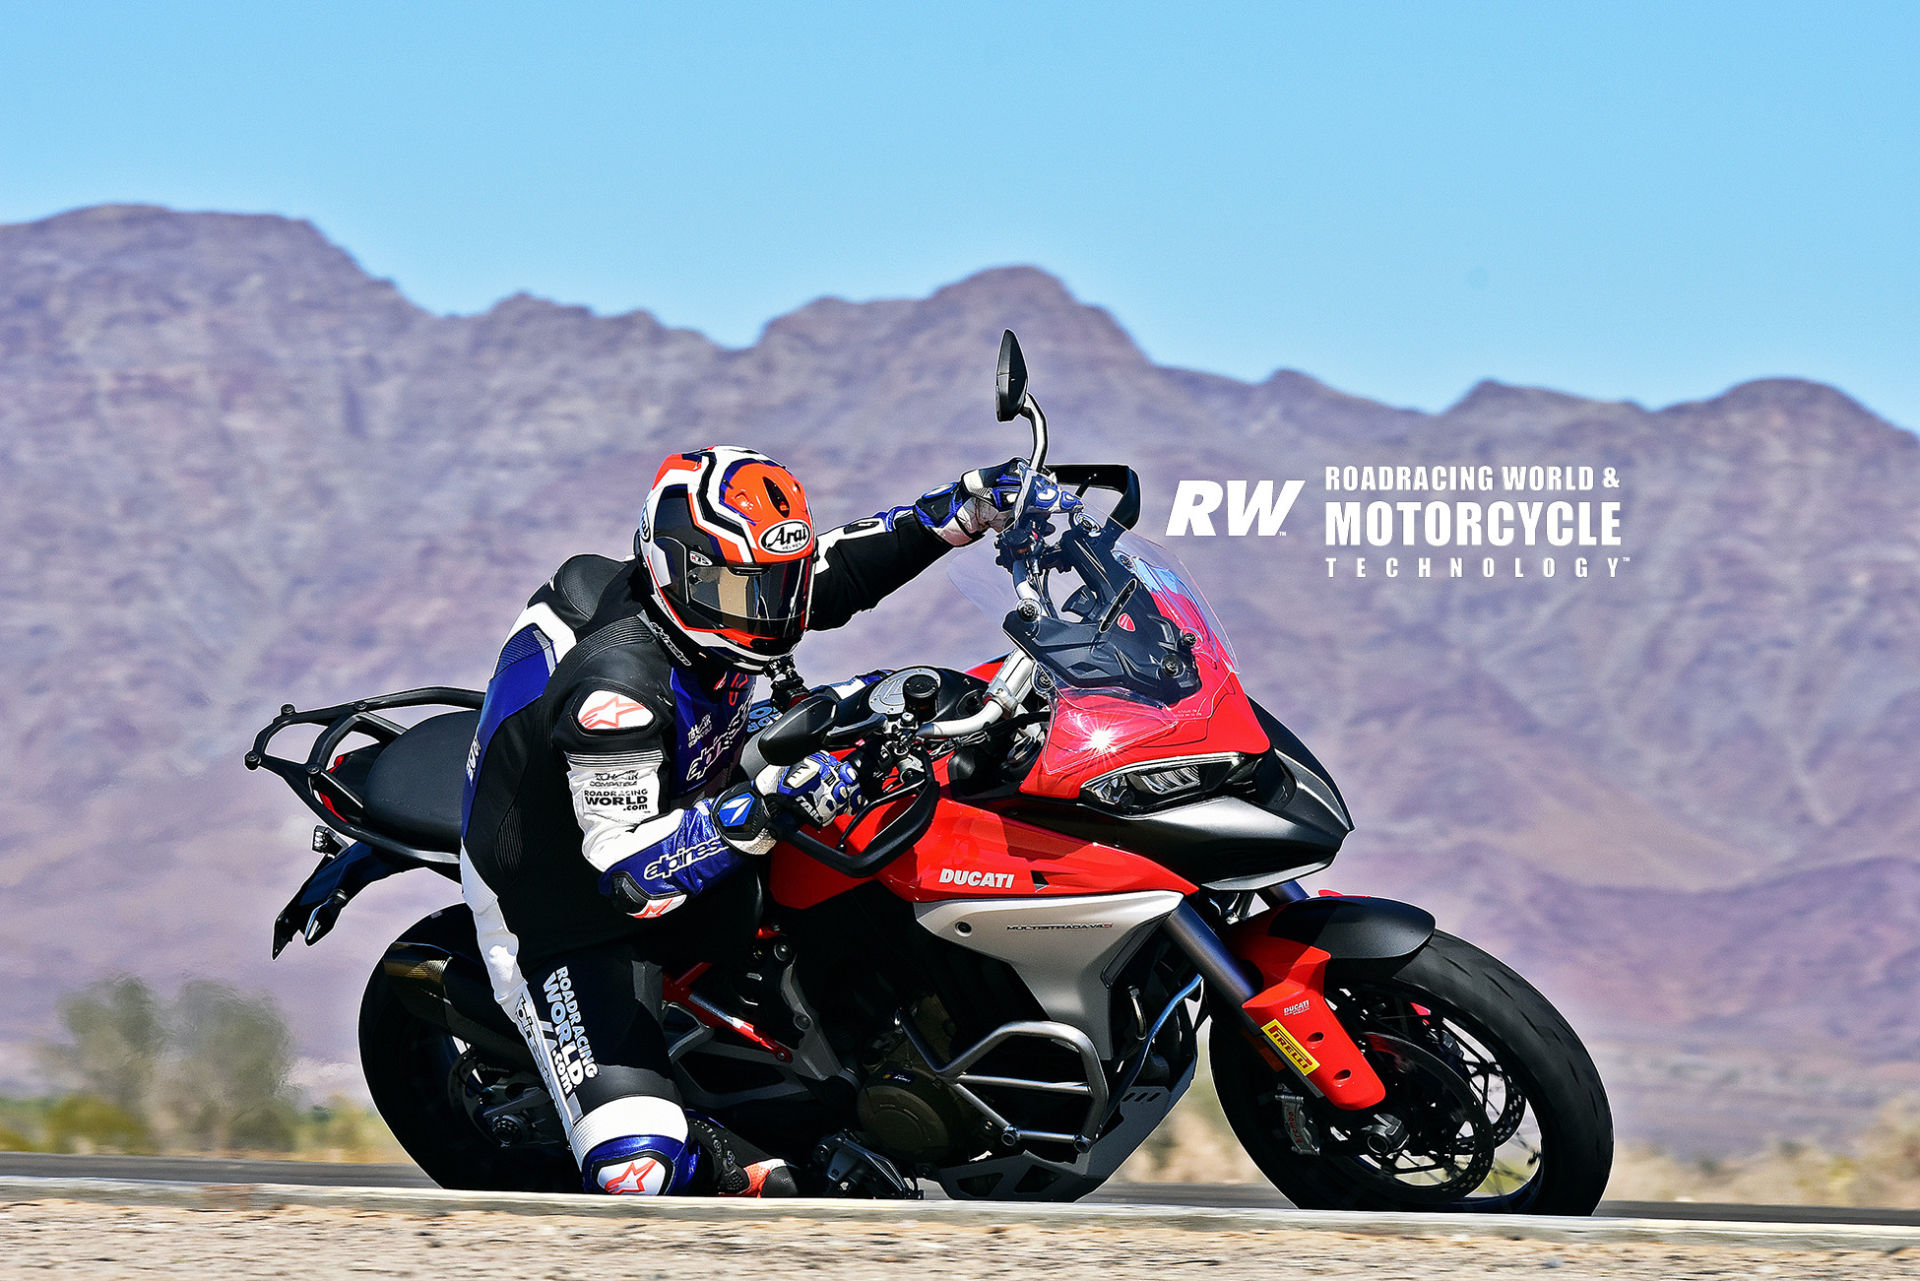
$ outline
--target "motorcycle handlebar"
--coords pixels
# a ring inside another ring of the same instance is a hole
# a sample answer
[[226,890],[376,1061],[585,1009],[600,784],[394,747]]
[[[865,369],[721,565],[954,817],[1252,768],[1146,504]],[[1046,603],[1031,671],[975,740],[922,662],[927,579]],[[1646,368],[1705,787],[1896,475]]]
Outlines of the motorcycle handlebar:
[[1003,664],[987,687],[987,702],[980,710],[967,717],[925,723],[918,728],[918,736],[929,739],[945,739],[961,737],[982,730],[1018,709],[1031,690],[1038,664],[1027,654],[1016,651]]
[[[794,813],[776,811],[771,822],[778,836],[829,868],[852,878],[872,875],[916,844],[930,827],[937,808],[940,790],[929,763],[923,755],[924,775],[914,787],[914,798],[906,813],[886,825],[867,846],[853,853],[836,847],[809,833]],[[1018,709],[1032,690],[1038,667],[1031,656],[1015,651],[987,685],[985,707],[967,717],[921,723],[916,732],[919,738],[937,740],[957,738],[980,731]],[[885,717],[873,716],[860,724],[831,730],[822,746],[842,746],[886,725]],[[742,764],[756,778],[765,760],[758,754],[757,734],[742,754]]]
[[938,785],[929,770],[920,783],[915,786],[915,798],[906,813],[883,828],[874,839],[858,852],[839,849],[806,831],[794,815],[775,813],[772,825],[780,837],[831,870],[848,877],[863,878],[874,874],[908,851],[924,836],[936,813],[939,797]]
[[[773,826],[779,836],[834,871],[852,877],[870,876],[915,845],[931,825],[938,803],[939,787],[929,765],[914,789],[914,799],[907,812],[884,827],[863,849],[853,853],[829,844],[808,832],[793,813],[775,812]],[[1031,690],[1038,664],[1029,656],[1018,652],[1008,657],[987,687],[987,705],[969,717],[922,723],[917,732],[920,737],[930,739],[956,738],[979,731],[1017,709]],[[874,718],[855,729],[870,730],[884,725],[883,718]],[[756,750],[750,741],[742,762],[752,758]]]

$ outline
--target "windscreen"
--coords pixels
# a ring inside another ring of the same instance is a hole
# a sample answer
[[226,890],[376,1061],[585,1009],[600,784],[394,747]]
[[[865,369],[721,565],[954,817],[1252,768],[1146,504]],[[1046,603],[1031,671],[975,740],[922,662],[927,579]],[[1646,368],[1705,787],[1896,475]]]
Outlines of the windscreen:
[[1235,669],[1235,658],[1217,619],[1185,569],[1171,552],[1109,520],[1093,530],[1074,525],[1043,558],[1044,573],[1038,585],[1045,603],[1031,618],[1023,614],[1010,572],[980,550],[954,559],[948,574],[968,598],[998,620],[1012,641],[1039,663],[1058,688],[1102,691],[1142,702],[1174,706]]

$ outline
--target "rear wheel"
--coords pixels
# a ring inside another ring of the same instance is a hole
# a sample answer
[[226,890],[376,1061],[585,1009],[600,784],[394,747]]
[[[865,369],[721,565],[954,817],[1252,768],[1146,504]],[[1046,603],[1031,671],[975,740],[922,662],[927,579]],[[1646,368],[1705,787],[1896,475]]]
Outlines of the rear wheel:
[[1222,1107],[1237,1137],[1260,1168],[1293,1204],[1308,1209],[1434,1210],[1589,1215],[1604,1191],[1612,1161],[1612,1122],[1604,1088],[1587,1052],[1560,1014],[1520,976],[1491,956],[1452,936],[1437,932],[1426,947],[1393,969],[1330,966],[1326,998],[1387,1085],[1387,1097],[1377,1108],[1349,1113],[1310,1097],[1292,1073],[1279,1074],[1237,1030],[1216,1023],[1211,1056]]
[[[441,1027],[408,1010],[383,965],[376,965],[363,995],[359,1023],[360,1057],[368,1087],[380,1115],[409,1155],[430,1178],[443,1187],[475,1190],[580,1191],[579,1176],[563,1143],[543,1142],[542,1126],[558,1125],[538,1077],[524,1066],[494,1062]],[[402,938],[467,955],[476,951],[471,916],[463,905],[436,912],[407,931]],[[520,1142],[503,1143],[488,1128],[496,1122],[515,1130]]]

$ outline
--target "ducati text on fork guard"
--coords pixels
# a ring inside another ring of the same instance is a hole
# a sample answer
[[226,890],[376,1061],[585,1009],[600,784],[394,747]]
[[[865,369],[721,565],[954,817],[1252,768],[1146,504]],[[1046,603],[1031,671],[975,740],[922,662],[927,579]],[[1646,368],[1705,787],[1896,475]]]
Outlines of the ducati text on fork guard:
[[[1047,427],[1011,333],[1000,359],[997,416],[1031,424],[1029,481],[1113,495],[1111,514],[1017,512],[995,546],[952,556],[960,591],[988,610],[1004,654],[969,671],[908,667],[842,697],[817,693],[786,709],[754,707],[744,773],[828,749],[856,767],[868,805],[820,830],[783,821],[781,842],[754,869],[763,922],[751,955],[710,957],[666,977],[660,994],[676,1084],[687,1104],[791,1162],[813,1195],[904,1196],[929,1179],[955,1198],[1070,1200],[1098,1187],[1157,1127],[1194,1079],[1205,1024],[1220,1105],[1250,1156],[1300,1207],[1590,1213],[1607,1180],[1613,1139],[1605,1092],[1573,1029],[1523,979],[1413,907],[1379,898],[1310,896],[1299,881],[1331,864],[1352,825],[1342,793],[1307,747],[1243,688],[1236,654],[1191,576],[1171,555],[1129,531],[1140,512],[1138,478],[1124,465],[1046,467]],[[391,1128],[426,1172],[447,1186],[571,1190],[578,1185],[557,1116],[522,1038],[495,1004],[464,906],[436,912],[398,938],[373,970],[361,1005],[361,1051],[371,1093]],[[458,878],[462,780],[481,699],[474,691],[437,687],[278,716],[257,737],[246,764],[279,773],[317,816],[318,866],[275,923],[274,950],[324,937],[353,895],[393,872],[422,866]],[[272,754],[274,738],[294,725],[316,732],[304,760]]]

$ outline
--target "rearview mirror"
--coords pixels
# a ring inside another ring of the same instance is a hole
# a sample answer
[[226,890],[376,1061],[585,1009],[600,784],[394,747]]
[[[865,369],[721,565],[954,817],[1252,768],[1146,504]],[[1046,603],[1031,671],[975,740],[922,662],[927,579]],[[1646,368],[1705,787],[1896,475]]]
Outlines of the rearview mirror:
[[821,747],[833,725],[838,704],[829,694],[815,694],[795,705],[753,740],[760,755],[767,764],[784,767],[798,762]]
[[1019,343],[1011,330],[1005,330],[998,358],[996,413],[998,421],[1010,421],[1018,415],[1026,397],[1028,376],[1026,366]]

